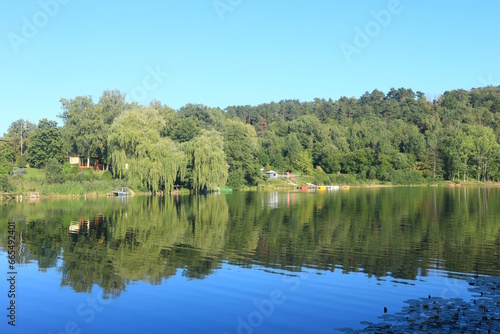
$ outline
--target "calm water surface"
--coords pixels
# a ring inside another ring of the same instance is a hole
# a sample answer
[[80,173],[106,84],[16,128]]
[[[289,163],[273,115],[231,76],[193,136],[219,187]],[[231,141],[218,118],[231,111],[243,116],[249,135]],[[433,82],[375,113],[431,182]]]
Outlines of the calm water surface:
[[75,200],[10,203],[0,204],[0,306],[2,310],[0,332],[10,329],[7,325],[8,222],[15,222],[17,283],[16,290],[16,331],[20,333],[331,333],[338,327],[364,328],[360,321],[377,321],[386,306],[390,312],[398,312],[407,299],[431,296],[470,298],[465,278],[475,275],[500,275],[500,189],[460,188],[386,188],[314,193],[300,192],[237,193],[202,197],[181,196],[161,198],[139,197],[124,199]]

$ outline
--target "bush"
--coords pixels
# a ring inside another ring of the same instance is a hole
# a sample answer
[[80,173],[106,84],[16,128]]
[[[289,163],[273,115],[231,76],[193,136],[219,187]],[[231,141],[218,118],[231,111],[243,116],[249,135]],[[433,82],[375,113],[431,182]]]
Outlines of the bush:
[[65,162],[63,165],[62,169],[63,171],[63,176],[65,181],[70,180],[71,180],[71,166],[69,162]]
[[72,166],[69,162],[65,162],[63,165],[63,172],[64,180],[67,181],[81,181],[80,172],[79,168],[76,164]]
[[101,178],[102,178],[102,180],[108,181],[112,181],[113,179],[112,173],[109,171],[104,171]]
[[26,167],[27,161],[26,155],[24,155],[20,157],[17,160],[17,166],[20,168],[24,168]]
[[421,184],[425,183],[425,180],[423,176],[420,172],[413,170],[408,171],[400,170],[394,170],[390,172],[388,177],[390,182],[394,184],[405,185],[410,185]]
[[329,175],[326,174],[318,171],[317,169],[313,174],[313,183],[317,185],[326,185],[330,184],[330,179]]
[[377,169],[373,167],[371,167],[368,173],[368,179],[372,180],[376,180],[377,178]]
[[76,181],[81,181],[81,175],[80,170],[78,166],[79,165],[73,165],[70,171],[70,176],[71,180]]
[[330,174],[331,183],[335,185],[346,185],[355,183],[355,177],[354,175],[346,174],[332,174],[331,176]]
[[227,179],[226,186],[235,190],[239,190],[245,186],[244,173],[242,169],[238,169],[230,172]]
[[10,182],[8,175],[4,174],[0,174],[0,192],[11,192],[13,191],[13,187],[11,183]]
[[95,177],[94,173],[91,168],[87,168],[83,173],[83,180],[87,181],[91,181],[95,179]]
[[366,180],[366,175],[367,173],[363,171],[360,171],[360,172],[356,174],[356,176],[357,180],[364,181]]
[[64,181],[63,173],[63,169],[62,167],[56,159],[52,159],[47,162],[45,169],[45,175],[47,183],[52,184],[59,183],[63,183]]
[[4,161],[0,161],[0,174],[9,175],[11,175],[13,171],[13,166],[5,160]]

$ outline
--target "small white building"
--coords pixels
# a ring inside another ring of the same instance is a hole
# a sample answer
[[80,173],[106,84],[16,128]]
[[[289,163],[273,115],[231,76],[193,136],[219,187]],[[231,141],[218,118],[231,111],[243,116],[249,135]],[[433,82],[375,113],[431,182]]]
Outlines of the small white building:
[[269,171],[265,173],[269,178],[270,179],[277,179],[278,177],[278,173],[272,170]]

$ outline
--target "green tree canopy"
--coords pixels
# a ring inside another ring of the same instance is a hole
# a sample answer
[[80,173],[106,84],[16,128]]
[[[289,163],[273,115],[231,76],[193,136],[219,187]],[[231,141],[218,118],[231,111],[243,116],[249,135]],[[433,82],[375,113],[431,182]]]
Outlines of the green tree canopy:
[[227,120],[225,124],[224,141],[224,150],[227,162],[229,166],[228,175],[228,186],[237,189],[243,186],[256,184],[260,174],[260,166],[257,159],[257,155],[259,150],[257,135],[255,130],[251,125],[242,123],[238,121]]
[[54,159],[62,164],[66,157],[63,148],[63,140],[60,129],[55,121],[50,121],[45,118],[40,120],[34,132],[31,137],[28,148],[28,162],[35,167],[44,167],[50,159]]
[[32,123],[29,121],[23,119],[19,119],[11,123],[8,129],[6,134],[4,135],[4,139],[11,148],[12,153],[9,157],[9,160],[13,159],[16,160],[21,156],[21,152],[24,154],[27,150],[31,137],[34,132],[36,128],[36,124]]
[[184,178],[187,160],[184,153],[175,142],[168,138],[164,138],[159,135],[164,128],[165,122],[157,110],[150,107],[138,107],[121,114],[114,122],[110,129],[109,142],[111,153],[111,160],[115,175],[126,176],[132,181],[154,192],[163,189],[171,191],[177,178]]
[[228,172],[229,166],[226,161],[223,149],[224,143],[221,134],[215,130],[204,130],[200,135],[184,145],[184,149],[188,157],[188,165],[192,176],[192,187],[197,192],[201,191],[214,190],[225,186],[228,176]]

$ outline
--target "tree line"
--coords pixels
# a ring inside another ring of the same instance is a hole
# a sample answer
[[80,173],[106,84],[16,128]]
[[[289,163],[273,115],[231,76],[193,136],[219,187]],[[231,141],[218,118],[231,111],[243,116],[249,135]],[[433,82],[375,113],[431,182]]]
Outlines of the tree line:
[[367,92],[358,98],[342,97],[336,101],[317,98],[310,102],[286,100],[253,106],[229,106],[224,110],[197,104],[188,104],[176,110],[155,100],[146,106],[125,102],[125,95],[118,91],[105,91],[96,103],[89,95],[60,100],[62,111],[59,115],[63,127],[53,120],[43,119],[36,124],[23,120],[14,121],[0,143],[1,172],[8,169],[8,162],[16,162],[20,167],[28,163],[35,167],[44,167],[51,161],[64,162],[69,154],[98,159],[110,168],[116,178],[125,178],[139,188],[152,191],[171,191],[175,185],[199,191],[207,191],[227,186],[237,189],[262,183],[261,168],[290,171],[298,174],[311,176],[314,183],[367,182],[376,180],[395,183],[420,183],[433,180],[468,181],[500,181],[500,152],[499,148],[500,124],[500,87],[489,86],[468,91],[462,89],[445,92],[431,102],[423,93],[404,88],[392,89],[385,94],[378,90]]

